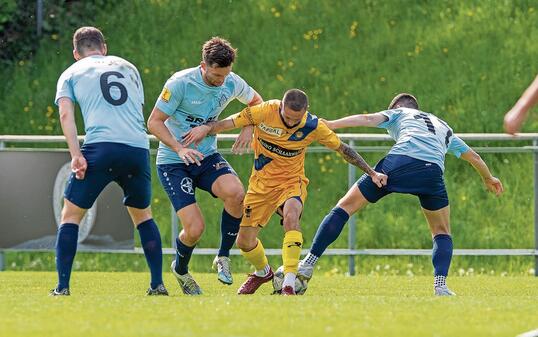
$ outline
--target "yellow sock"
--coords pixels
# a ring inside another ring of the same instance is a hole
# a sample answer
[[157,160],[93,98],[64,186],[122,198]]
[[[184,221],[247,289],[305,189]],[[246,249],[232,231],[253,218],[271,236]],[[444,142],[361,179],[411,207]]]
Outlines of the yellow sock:
[[256,247],[252,250],[247,252],[242,250],[241,249],[241,254],[254,266],[256,270],[264,270],[265,266],[269,265],[268,264],[268,260],[265,254],[264,248],[261,241],[259,239]]
[[296,274],[297,274],[299,260],[303,241],[303,237],[301,232],[296,230],[292,230],[285,233],[283,242],[282,255],[284,270],[285,274],[290,272]]

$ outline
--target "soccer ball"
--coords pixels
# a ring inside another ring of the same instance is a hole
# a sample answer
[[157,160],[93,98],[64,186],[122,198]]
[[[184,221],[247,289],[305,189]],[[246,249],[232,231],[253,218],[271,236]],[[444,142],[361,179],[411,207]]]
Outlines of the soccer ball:
[[[282,284],[284,280],[284,268],[285,267],[281,266],[274,272],[274,276],[272,282],[273,287],[274,291],[274,294],[281,293],[282,288]],[[308,284],[307,280],[302,280],[298,278],[296,278],[295,283],[295,291],[297,295],[302,295],[306,292]]]

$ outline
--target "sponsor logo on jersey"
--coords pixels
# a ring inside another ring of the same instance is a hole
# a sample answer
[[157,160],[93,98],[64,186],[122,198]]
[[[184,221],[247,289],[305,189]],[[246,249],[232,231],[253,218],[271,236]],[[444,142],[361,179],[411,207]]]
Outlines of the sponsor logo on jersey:
[[258,126],[261,130],[268,134],[275,135],[281,137],[284,132],[285,131],[279,128],[276,128],[268,126],[263,123],[260,123]]
[[161,94],[161,98],[164,102],[168,103],[171,97],[171,93],[169,89],[165,87],[164,88]]
[[269,151],[278,155],[285,157],[294,157],[302,153],[303,149],[296,150],[292,150],[284,148],[272,143],[266,141],[260,138],[258,138],[258,140],[263,147]]

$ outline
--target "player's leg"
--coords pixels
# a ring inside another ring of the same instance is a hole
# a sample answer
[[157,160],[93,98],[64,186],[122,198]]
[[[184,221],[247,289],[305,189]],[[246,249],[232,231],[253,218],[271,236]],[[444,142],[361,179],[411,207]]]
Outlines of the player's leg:
[[432,263],[434,267],[434,291],[436,295],[456,295],[446,286],[446,281],[452,257],[453,249],[453,244],[450,229],[449,221],[450,217],[450,206],[446,206],[437,210],[429,210],[423,207],[422,210],[426,218],[431,231],[433,240]]
[[356,184],[349,189],[345,196],[341,198],[337,204],[323,220],[317,230],[310,250],[304,259],[300,261],[298,274],[300,278],[309,279],[312,277],[314,266],[327,248],[331,244],[338,238],[351,215],[360,210],[370,203],[374,203],[389,193],[386,189],[380,189],[374,184],[369,176],[363,175]]
[[192,176],[196,176],[197,172],[191,172],[194,168],[188,167],[184,164],[166,164],[157,166],[159,177],[164,189],[167,193],[173,205],[177,215],[183,227],[176,241],[176,257],[171,266],[173,273],[185,294],[201,294],[201,290],[192,277],[188,272],[188,266],[192,253],[204,230],[205,226],[202,214],[195,200],[195,188]]
[[282,214],[283,218],[283,228],[285,232],[282,249],[282,256],[284,271],[284,280],[282,286],[282,294],[287,295],[295,295],[295,280],[297,273],[303,238],[300,227],[300,219],[303,209],[303,203],[299,197],[293,197],[285,201]]
[[126,206],[133,223],[139,234],[142,246],[147,263],[150,270],[151,277],[150,286],[147,292],[148,295],[169,295],[163,283],[162,272],[162,245],[160,233],[158,227],[153,218],[150,205],[151,199],[151,172],[149,158],[149,151],[144,149],[125,146],[117,146],[121,151],[118,155],[122,162],[121,168],[122,172],[117,176],[115,180],[122,188],[124,192],[124,205]]
[[241,220],[243,200],[245,194],[243,186],[238,177],[234,174],[230,173],[218,176],[211,186],[212,194],[224,201],[224,208],[222,212],[220,224],[221,236],[220,247],[218,253],[213,262],[213,267],[217,270],[218,278],[222,283],[230,285],[233,281],[230,265],[229,252],[235,242],[238,233]]
[[57,232],[56,251],[56,264],[59,282],[56,288],[51,291],[50,295],[69,295],[69,284],[73,261],[76,254],[78,238],[79,225],[87,209],[91,208],[98,196],[104,188],[113,178],[105,168],[107,162],[106,157],[107,147],[96,144],[90,144],[82,146],[82,152],[88,163],[88,167],[84,179],[80,180],[76,178],[74,173],[72,173],[67,183],[64,193],[64,204],[61,217],[61,224]]
[[273,277],[273,273],[267,259],[262,242],[257,237],[260,227],[244,226],[242,225],[239,230],[237,241],[237,245],[245,259],[251,263],[255,267],[255,272],[248,275],[247,280],[242,284],[238,290],[238,294],[253,294],[262,284],[270,281]]

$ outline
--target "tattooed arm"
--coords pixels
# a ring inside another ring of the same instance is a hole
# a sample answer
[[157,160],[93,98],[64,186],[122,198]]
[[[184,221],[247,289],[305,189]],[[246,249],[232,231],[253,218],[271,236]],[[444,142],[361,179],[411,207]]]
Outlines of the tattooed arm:
[[362,170],[369,175],[374,183],[380,188],[387,184],[387,175],[374,171],[362,157],[362,156],[347,144],[342,142],[337,150],[343,157],[347,162],[356,166]]

